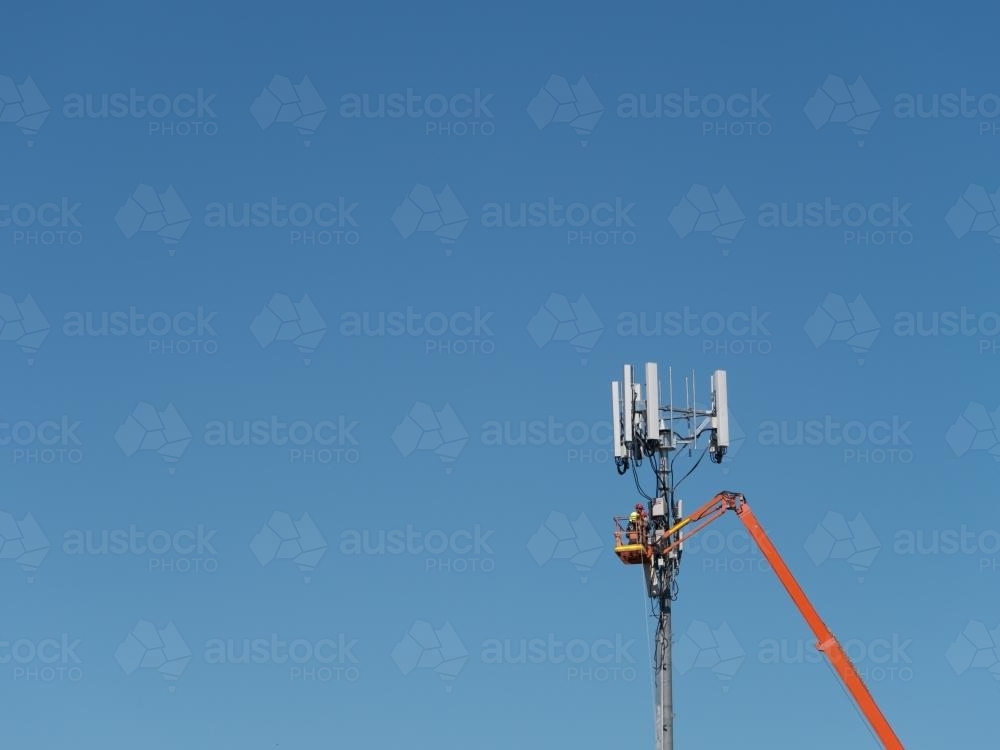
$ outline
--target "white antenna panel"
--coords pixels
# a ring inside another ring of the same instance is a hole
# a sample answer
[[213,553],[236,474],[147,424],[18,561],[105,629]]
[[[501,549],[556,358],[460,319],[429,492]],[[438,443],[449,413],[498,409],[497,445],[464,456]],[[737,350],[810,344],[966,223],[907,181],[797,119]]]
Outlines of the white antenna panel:
[[626,456],[626,450],[624,444],[622,433],[622,411],[620,384],[618,381],[613,381],[611,390],[612,398],[612,423],[614,446],[614,454],[616,458],[622,458]]
[[646,388],[646,439],[659,441],[660,436],[659,421],[659,388],[657,363],[648,361],[645,366]]
[[717,370],[713,373],[711,381],[716,415],[715,421],[716,425],[716,446],[723,449],[728,448],[730,439],[729,432],[729,419],[727,385],[727,376],[725,370]]
[[634,418],[633,409],[634,405],[633,370],[632,365],[624,365],[623,379],[624,417],[624,443],[629,444],[633,441],[634,427]]

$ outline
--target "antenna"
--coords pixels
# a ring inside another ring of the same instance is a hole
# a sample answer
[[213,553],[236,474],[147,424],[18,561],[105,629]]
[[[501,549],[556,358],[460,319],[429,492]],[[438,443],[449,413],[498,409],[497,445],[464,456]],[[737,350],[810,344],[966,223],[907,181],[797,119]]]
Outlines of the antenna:
[[[672,367],[668,369],[670,396],[667,405],[662,405],[657,363],[648,361],[645,365],[646,395],[643,401],[642,386],[635,381],[633,364],[624,365],[622,382],[615,381],[611,383],[613,427],[616,461],[627,464],[632,459],[639,461],[645,456],[660,459],[673,450],[680,448],[696,449],[703,433],[709,432],[709,448],[717,462],[721,460],[730,444],[727,375],[725,370],[715,370],[710,379],[711,404],[707,409],[698,407],[695,372],[684,378],[685,407],[676,406],[673,401]],[[668,466],[662,479],[665,487],[670,489]]]
[[636,456],[641,458],[642,452],[641,442],[644,432],[644,423],[642,417],[643,406],[642,405],[642,388],[640,383],[633,382],[632,386],[633,396],[633,401],[632,416],[633,420],[632,435],[632,445]]
[[646,388],[646,419],[647,425],[646,436],[647,440],[659,442],[660,437],[659,394],[658,371],[656,362],[650,362],[645,364]]
[[673,389],[672,370],[672,366],[668,366],[669,398],[669,403],[668,407],[669,411],[669,429],[671,440],[674,432],[673,420],[674,410]]
[[629,445],[632,443],[635,432],[634,425],[634,415],[633,411],[635,401],[633,383],[633,369],[631,364],[624,365],[623,382],[624,414],[624,444]]
[[714,424],[715,428],[711,448],[715,462],[720,464],[729,444],[729,418],[726,370],[716,370],[713,374],[711,380],[711,387],[713,399]]
[[[696,380],[694,369],[691,373],[692,401],[692,407],[694,413],[697,409]],[[694,439],[693,448],[697,449],[698,437],[698,431],[694,430]],[[696,414],[692,413],[692,418],[694,418]],[[694,419],[695,423],[696,419]]]
[[621,384],[617,381],[613,381],[611,386],[612,404],[612,423],[614,446],[614,454],[616,459],[623,458],[627,455],[624,443],[622,429],[622,412],[621,393],[620,388]]

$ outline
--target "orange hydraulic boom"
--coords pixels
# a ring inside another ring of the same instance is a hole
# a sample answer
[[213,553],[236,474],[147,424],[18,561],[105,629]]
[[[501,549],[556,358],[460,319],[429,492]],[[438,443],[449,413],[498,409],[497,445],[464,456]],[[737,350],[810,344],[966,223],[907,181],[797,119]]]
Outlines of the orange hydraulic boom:
[[841,645],[821,618],[773,544],[742,494],[722,492],[692,514],[680,520],[643,551],[637,550],[633,538],[623,545],[620,535],[616,535],[616,554],[627,564],[643,563],[655,554],[667,556],[683,544],[686,529],[688,536],[693,535],[730,510],[734,511],[741,521],[803,616],[817,640],[817,649],[824,653],[883,746],[888,750],[903,750],[903,745],[888,722]]

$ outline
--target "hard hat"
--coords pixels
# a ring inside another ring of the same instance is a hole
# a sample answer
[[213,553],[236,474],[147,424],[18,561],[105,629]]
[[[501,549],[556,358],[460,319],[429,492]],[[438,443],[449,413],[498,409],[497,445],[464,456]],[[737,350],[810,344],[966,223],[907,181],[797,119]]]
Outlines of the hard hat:
[[643,507],[642,503],[637,503],[634,508],[638,511],[643,511],[644,509],[644,505]]

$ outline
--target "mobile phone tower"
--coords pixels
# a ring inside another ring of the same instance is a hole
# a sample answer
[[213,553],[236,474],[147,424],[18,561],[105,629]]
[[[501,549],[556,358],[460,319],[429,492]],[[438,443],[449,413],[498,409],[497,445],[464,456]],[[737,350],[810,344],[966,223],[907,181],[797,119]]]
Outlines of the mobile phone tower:
[[[672,603],[677,597],[677,579],[683,551],[682,542],[663,554],[657,550],[666,546],[665,532],[675,526],[682,517],[683,509],[675,494],[679,486],[698,467],[706,453],[714,463],[721,463],[729,445],[729,420],[726,371],[717,369],[710,378],[710,406],[699,409],[694,372],[683,380],[684,405],[675,404],[672,369],[668,369],[667,401],[662,403],[657,363],[645,363],[645,390],[635,377],[633,365],[625,364],[622,381],[612,381],[612,419],[615,461],[619,475],[632,471],[639,491],[646,501],[646,516],[638,526],[628,527],[628,516],[616,517],[616,554],[626,563],[642,563],[646,586],[656,620],[654,675],[656,698],[656,734],[658,750],[673,750],[672,629]],[[655,479],[655,490],[652,496],[642,489],[638,471],[646,461],[651,465]],[[679,479],[674,476],[674,461],[685,452],[695,461]]]

